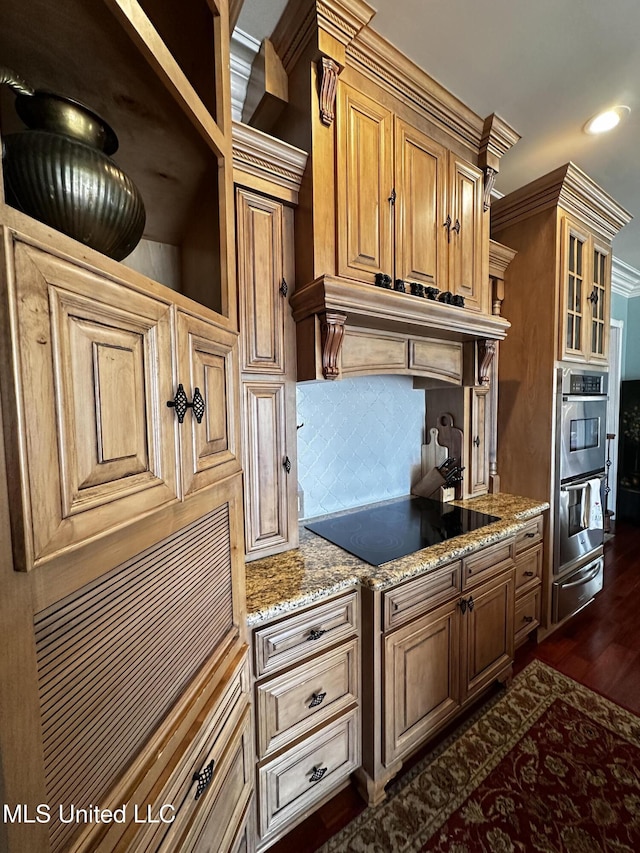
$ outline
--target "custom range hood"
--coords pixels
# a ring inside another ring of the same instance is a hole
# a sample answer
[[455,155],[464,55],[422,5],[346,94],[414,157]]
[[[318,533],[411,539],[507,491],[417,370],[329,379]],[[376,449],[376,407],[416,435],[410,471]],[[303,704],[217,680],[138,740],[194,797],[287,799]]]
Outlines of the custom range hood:
[[298,379],[332,379],[364,373],[400,373],[420,375],[455,384],[461,383],[463,343],[476,340],[486,350],[505,337],[510,323],[499,315],[489,275],[490,196],[501,159],[520,136],[495,113],[483,120],[368,26],[375,11],[363,0],[291,0],[272,35],[270,56],[278,58],[288,82],[288,101],[263,129],[309,153],[295,221],[296,287],[289,300],[297,325]]

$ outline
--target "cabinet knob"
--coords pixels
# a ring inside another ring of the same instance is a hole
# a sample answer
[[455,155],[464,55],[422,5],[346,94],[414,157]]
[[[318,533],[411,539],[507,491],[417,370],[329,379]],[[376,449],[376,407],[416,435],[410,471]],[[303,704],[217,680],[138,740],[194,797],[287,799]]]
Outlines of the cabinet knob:
[[213,776],[214,760],[212,759],[210,763],[202,770],[198,773],[195,773],[192,780],[198,782],[195,798],[197,801],[211,782]]
[[288,456],[286,456],[283,461],[283,466],[287,474],[289,474],[291,470],[292,464]]
[[534,572],[532,571],[526,571],[522,574],[524,574],[524,576],[530,577],[534,575]]
[[312,783],[321,780],[326,773],[329,767],[318,768],[320,767],[314,767],[309,781]]
[[461,612],[464,614],[466,612],[467,606],[467,602],[465,599],[461,599],[458,603],[459,608],[460,606]]
[[481,446],[480,445],[480,438],[481,437],[477,436],[473,439],[473,444],[477,447]]
[[322,635],[326,633],[326,629],[312,629],[309,633],[308,638],[307,636],[307,641],[313,641],[319,639]]
[[597,287],[594,286],[592,291],[588,299],[592,304],[594,307],[597,305],[599,297]]
[[193,400],[191,404],[187,404],[192,407],[194,415],[198,424],[201,424],[205,411],[205,402],[198,387],[195,387]]
[[534,621],[534,617],[532,616],[524,616],[523,619],[524,622],[527,623]]
[[395,188],[392,188],[391,193],[388,199],[389,202],[391,206],[394,206],[396,201],[397,196]]
[[326,692],[322,692],[320,693],[313,693],[311,701],[308,707],[313,708],[318,706],[322,703],[326,696]]
[[537,535],[536,532],[528,532],[525,534],[526,538],[533,538]]
[[451,225],[452,221],[450,215],[447,215],[447,217],[443,224],[443,225],[447,230],[447,237],[449,243],[451,234],[450,233]]
[[472,596],[470,596],[468,600],[468,608],[470,612],[472,612],[474,608],[475,604]]
[[288,291],[288,285],[284,277],[283,276],[281,284],[279,289],[282,296],[286,298]]
[[451,230],[455,232],[457,234],[459,234],[461,227],[459,220],[456,217],[455,225],[451,226]]

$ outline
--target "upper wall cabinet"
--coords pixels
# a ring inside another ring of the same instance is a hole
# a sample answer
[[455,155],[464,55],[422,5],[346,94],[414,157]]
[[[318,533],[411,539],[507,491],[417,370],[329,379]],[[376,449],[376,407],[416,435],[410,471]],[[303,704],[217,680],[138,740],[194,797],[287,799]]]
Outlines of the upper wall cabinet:
[[483,236],[483,175],[481,171],[355,89],[341,83],[338,87],[337,120],[337,178],[338,274],[373,284],[377,273],[464,296],[467,308],[488,310],[486,295],[481,288]]
[[[474,339],[502,340],[506,335],[508,320],[491,314],[488,282],[490,194],[501,158],[520,136],[496,114],[480,118],[368,26],[375,12],[364,0],[290,0],[270,39],[288,76],[289,101],[270,131],[281,139],[310,153],[301,189],[301,202],[296,214],[296,289],[290,301],[297,326],[298,379],[341,378],[341,347],[349,328],[380,334],[381,344],[388,345],[388,335],[404,336],[405,342],[421,338],[466,341]],[[401,369],[411,373],[411,364],[400,358]],[[421,375],[429,376],[428,365],[421,367]]]
[[[187,0],[179,5],[153,0],[101,0],[88,4],[79,0],[60,0],[54,11],[46,0],[8,0],[3,5],[0,51],[3,63],[33,87],[83,103],[111,127],[119,143],[111,158],[139,190],[147,216],[141,241],[122,263],[150,278],[184,294],[220,314],[224,324],[236,327],[236,300],[230,293],[234,275],[233,243],[228,238],[228,223],[233,222],[228,64],[227,13],[226,0]],[[33,232],[33,218],[46,222],[55,230],[44,238],[71,253],[111,266],[112,261],[83,245],[87,232],[75,233],[62,216],[51,217],[51,206],[41,215],[26,204],[24,192],[12,193],[5,179],[6,201],[25,215],[14,218],[18,229]],[[26,130],[17,115],[14,94],[4,87],[0,99],[0,128],[5,139]],[[6,177],[9,157],[3,162]]]
[[[536,346],[545,350],[540,357],[576,362],[603,363],[608,362],[608,333],[611,304],[611,244],[615,235],[630,219],[630,215],[574,164],[569,163],[494,203],[492,210],[492,234],[518,251],[516,263],[508,269],[507,286],[506,310],[520,327],[527,324],[532,312],[542,313],[550,319],[543,336],[539,336]],[[553,317],[559,318],[556,326],[550,321]]]

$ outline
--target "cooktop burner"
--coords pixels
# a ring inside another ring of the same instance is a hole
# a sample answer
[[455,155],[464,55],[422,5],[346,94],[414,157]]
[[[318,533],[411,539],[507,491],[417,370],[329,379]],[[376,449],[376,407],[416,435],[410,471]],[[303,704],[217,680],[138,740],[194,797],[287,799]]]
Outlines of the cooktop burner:
[[304,525],[308,529],[372,565],[378,566],[427,547],[477,529],[499,520],[497,517],[457,506],[419,497],[406,497],[396,502],[347,513]]

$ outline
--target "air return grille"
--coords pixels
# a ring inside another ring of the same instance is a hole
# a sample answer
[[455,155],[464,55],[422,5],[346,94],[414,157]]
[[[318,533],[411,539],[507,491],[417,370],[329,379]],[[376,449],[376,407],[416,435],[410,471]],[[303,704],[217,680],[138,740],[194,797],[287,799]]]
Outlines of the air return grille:
[[[37,615],[35,623],[48,802],[57,818],[59,804],[80,808],[99,805],[194,675],[233,626],[228,505],[224,505]],[[52,849],[63,850],[71,836],[81,827],[54,821],[50,824]]]

